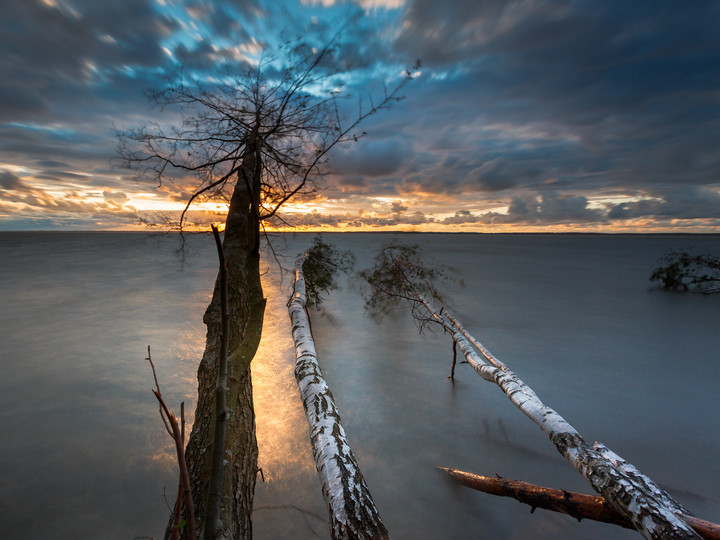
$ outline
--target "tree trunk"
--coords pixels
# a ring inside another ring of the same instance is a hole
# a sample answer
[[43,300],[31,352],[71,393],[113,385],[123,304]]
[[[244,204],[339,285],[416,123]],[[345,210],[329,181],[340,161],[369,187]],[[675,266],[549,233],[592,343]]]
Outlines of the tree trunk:
[[295,372],[309,426],[314,458],[321,483],[323,496],[328,507],[332,539],[338,540],[365,539],[369,540],[389,538],[387,530],[381,520],[368,488],[347,440],[333,397],[322,375],[318,362],[306,307],[305,279],[301,270],[308,252],[296,261],[296,276],[294,293],[288,305],[296,351],[296,367]]
[[[247,151],[233,193],[226,222],[223,246],[227,267],[229,327],[229,337],[227,406],[228,410],[225,450],[226,469],[223,475],[223,491],[220,518],[221,526],[218,538],[251,538],[252,530],[250,518],[257,471],[257,451],[251,377],[249,366],[260,341],[265,305],[259,273],[258,224],[256,211],[259,192],[259,165],[255,150]],[[219,279],[204,317],[207,328],[206,347],[198,372],[198,400],[193,427],[186,453],[198,523],[203,523],[206,510],[215,422],[215,392],[222,328]]]
[[[558,450],[605,499],[647,539],[691,539],[700,537],[677,515],[678,503],[668,506],[666,499],[673,500],[667,493],[661,499],[654,489],[649,490],[644,482],[638,482],[636,475],[626,473],[628,467],[616,467],[604,453],[590,446],[575,429],[560,415],[542,402],[535,392],[464,329],[460,323],[445,310],[439,311],[425,298],[417,294],[417,300],[423,304],[433,319],[450,333],[470,365],[482,378],[499,386],[511,401],[546,433]],[[470,342],[477,348],[478,354]]]

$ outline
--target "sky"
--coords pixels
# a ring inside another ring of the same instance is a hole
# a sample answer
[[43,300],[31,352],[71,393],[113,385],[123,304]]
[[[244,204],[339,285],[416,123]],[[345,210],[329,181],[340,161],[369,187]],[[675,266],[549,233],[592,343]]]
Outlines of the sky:
[[[373,95],[400,82],[403,71],[421,60],[416,76],[403,90],[404,99],[364,123],[365,138],[333,150],[319,193],[287,204],[282,217],[294,230],[500,232],[720,232],[720,1],[608,0],[35,0],[1,0],[0,43],[0,230],[133,230],[177,212],[194,187],[192,179],[162,186],[118,165],[116,132],[155,121],[172,122],[178,113],[153,107],[146,97],[147,89],[162,89],[179,66],[205,84],[274,52],[284,41],[300,39],[319,43],[340,30],[340,50],[349,67],[347,90],[351,97]],[[200,207],[217,216],[223,205]]]

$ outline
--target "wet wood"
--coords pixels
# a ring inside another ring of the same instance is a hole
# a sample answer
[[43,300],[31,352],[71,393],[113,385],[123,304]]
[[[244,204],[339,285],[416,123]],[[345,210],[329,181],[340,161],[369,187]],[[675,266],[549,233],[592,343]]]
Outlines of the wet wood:
[[[634,530],[633,524],[625,518],[602,497],[540,486],[522,481],[504,478],[484,476],[449,468],[438,467],[463,485],[489,494],[513,498],[532,507],[532,512],[536,507],[565,514],[577,519],[589,519],[616,525]],[[678,516],[696,531],[702,538],[710,540],[720,540],[720,525],[684,514]]]
[[690,526],[676,515],[676,506],[667,504],[671,497],[663,492],[663,497],[658,497],[658,493],[635,475],[628,473],[627,467],[618,467],[602,452],[588,444],[575,428],[571,425],[557,412],[545,404],[533,390],[477,340],[444,308],[439,311],[431,301],[416,293],[416,299],[425,306],[431,318],[451,334],[468,363],[483,379],[496,384],[519,409],[546,433],[557,449],[591,485],[595,491],[603,497],[648,540],[700,538]]

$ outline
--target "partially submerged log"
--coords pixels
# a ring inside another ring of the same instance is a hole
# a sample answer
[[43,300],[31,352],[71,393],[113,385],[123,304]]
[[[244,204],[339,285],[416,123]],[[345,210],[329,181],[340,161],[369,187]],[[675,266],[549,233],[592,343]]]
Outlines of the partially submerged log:
[[644,536],[649,539],[660,539],[673,538],[682,539],[699,538],[690,526],[677,515],[681,506],[655,484],[650,485],[640,478],[648,478],[643,475],[629,474],[629,468],[616,466],[606,453],[590,446],[575,429],[560,415],[542,402],[532,389],[528,386],[465,329],[445,308],[438,310],[431,302],[418,293],[417,298],[425,307],[434,321],[450,333],[470,365],[483,379],[495,383],[520,410],[546,433],[558,450],[607,501]]
[[380,539],[389,538],[388,532],[381,520],[363,476],[349,445],[331,392],[321,372],[317,357],[306,307],[306,289],[302,266],[307,256],[307,252],[296,261],[294,292],[288,306],[296,352],[296,367],[295,372],[308,422],[316,467],[321,481],[323,496],[328,508],[332,539]]
[[542,402],[535,392],[478,341],[443,307],[439,310],[432,302],[442,300],[434,282],[445,273],[442,268],[430,267],[423,262],[416,246],[387,245],[378,252],[373,269],[360,273],[372,287],[372,292],[366,299],[366,306],[376,313],[383,313],[391,304],[405,301],[409,303],[413,316],[421,329],[431,322],[439,324],[448,333],[473,369],[484,379],[497,385],[518,408],[545,432],[558,450],[607,501],[642,534],[648,539],[675,538],[698,538],[697,534],[676,514],[683,513],[680,505],[637,470],[613,457],[599,447],[591,447],[575,429],[560,415]]
[[[633,524],[625,518],[602,497],[539,486],[522,481],[503,478],[482,476],[450,468],[438,467],[464,486],[494,495],[514,498],[520,502],[531,506],[533,512],[536,508],[540,508],[566,514],[579,520],[588,519],[618,525],[625,528],[634,529]],[[707,540],[720,540],[720,525],[700,519],[690,515],[683,514],[678,516],[686,522],[703,538]]]
[[675,512],[683,515],[683,519],[687,521],[686,517],[694,515],[681,505],[664,490],[651,479],[641,472],[633,465],[622,458],[603,444],[596,441],[592,447],[599,452],[617,468],[630,477],[641,486],[646,491],[653,494],[653,496]]

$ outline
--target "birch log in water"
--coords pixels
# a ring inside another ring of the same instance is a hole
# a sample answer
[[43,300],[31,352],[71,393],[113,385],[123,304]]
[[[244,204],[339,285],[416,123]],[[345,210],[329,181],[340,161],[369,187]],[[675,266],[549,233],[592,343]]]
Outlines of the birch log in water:
[[288,306],[296,352],[296,365],[295,372],[308,422],[316,466],[322,486],[323,496],[328,507],[332,539],[378,539],[389,538],[387,530],[382,522],[349,444],[330,390],[322,375],[318,362],[306,307],[305,280],[301,268],[307,257],[307,252],[296,261],[294,293]]
[[391,304],[403,301],[409,302],[413,316],[421,328],[430,321],[440,324],[461,350],[467,361],[482,378],[498,385],[512,402],[545,432],[559,451],[607,501],[645,537],[651,539],[700,538],[678,515],[688,513],[665,492],[631,465],[601,446],[591,447],[571,425],[555,411],[543,403],[537,395],[504,364],[497,359],[454,318],[443,308],[438,310],[429,299],[442,299],[434,284],[438,277],[443,277],[444,271],[424,264],[416,246],[387,245],[378,252],[373,269],[360,273],[372,287],[372,292],[366,299],[366,307],[381,313]]
[[444,309],[439,310],[422,295],[416,294],[417,300],[423,304],[434,321],[440,324],[450,333],[470,365],[483,379],[497,384],[514,404],[546,433],[558,450],[607,501],[644,536],[649,539],[685,539],[700,538],[695,532],[678,514],[684,509],[659,487],[626,462],[617,467],[608,456],[610,451],[604,447],[592,448],[582,437],[563,417],[542,402],[535,392],[464,329],[461,324]]
[[638,483],[643,486],[643,489],[653,494],[653,496],[664,503],[676,513],[692,516],[693,514],[674,499],[651,479],[641,472],[633,465],[626,461],[603,444],[599,442],[595,442],[593,448],[599,452],[617,468],[632,478]]

